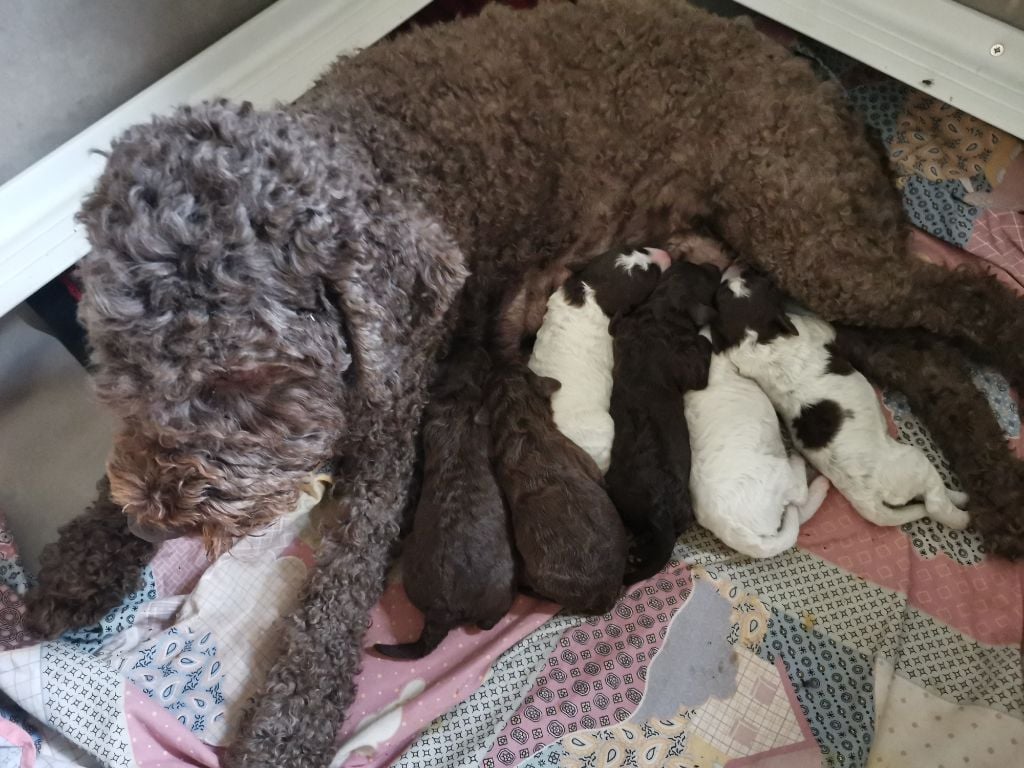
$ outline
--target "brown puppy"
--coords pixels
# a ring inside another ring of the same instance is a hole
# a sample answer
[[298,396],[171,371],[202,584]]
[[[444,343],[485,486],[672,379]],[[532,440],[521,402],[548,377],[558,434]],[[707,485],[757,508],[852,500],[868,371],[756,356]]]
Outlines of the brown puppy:
[[413,642],[394,645],[376,644],[374,650],[386,656],[405,659],[419,658],[431,652],[456,625],[471,623],[489,630],[509,609],[516,593],[515,574],[509,518],[490,464],[490,438],[480,379],[486,374],[487,356],[481,349],[452,353],[444,365],[448,374],[432,392],[432,400],[426,408],[422,436],[424,456],[423,483],[411,533],[403,548],[403,584],[410,601],[425,614],[425,624],[419,639]]
[[521,364],[509,364],[494,372],[487,397],[492,421],[493,455],[496,474],[510,508],[516,546],[522,561],[521,581],[531,589],[576,613],[599,614],[610,610],[620,592],[626,559],[625,531],[615,509],[601,485],[601,473],[587,454],[559,432],[553,421],[549,398],[559,385],[555,380],[538,376]]

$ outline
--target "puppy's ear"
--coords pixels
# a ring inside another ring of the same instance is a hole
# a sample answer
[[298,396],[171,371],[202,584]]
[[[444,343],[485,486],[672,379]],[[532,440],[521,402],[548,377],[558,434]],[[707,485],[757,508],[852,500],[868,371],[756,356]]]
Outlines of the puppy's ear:
[[798,336],[799,332],[787,313],[784,310],[780,310],[780,312],[776,319],[776,323],[779,329],[782,331],[783,335]]
[[623,315],[621,312],[616,312],[610,320],[609,323],[609,334],[614,337],[619,329]]
[[715,323],[710,325],[711,339],[711,344],[713,352],[718,353],[723,351],[726,347],[726,341]]
[[[714,343],[701,334],[697,339],[698,350],[703,360],[710,364],[710,358],[714,351]],[[714,336],[714,331],[712,328],[712,336]]]
[[543,376],[538,378],[538,384],[545,397],[550,397],[561,388],[561,383],[557,380],[550,377]]
[[722,271],[713,263],[709,262],[699,263],[699,267],[708,273],[712,277],[713,277],[716,283],[720,282],[722,274]]
[[712,352],[712,344],[705,337],[701,336],[698,339],[698,349],[700,357],[695,363],[698,367],[696,374],[697,379],[694,385],[694,389],[700,390],[705,389],[708,385]]
[[692,320],[699,328],[711,324],[717,317],[717,311],[712,307],[703,303],[697,304],[690,303],[686,308],[687,312]]
[[481,406],[476,412],[474,416],[474,424],[481,426],[485,426],[490,424],[490,414],[488,408],[485,406]]
[[562,287],[566,300],[569,304],[576,307],[580,307],[584,305],[586,299],[584,283],[576,272],[563,283]]

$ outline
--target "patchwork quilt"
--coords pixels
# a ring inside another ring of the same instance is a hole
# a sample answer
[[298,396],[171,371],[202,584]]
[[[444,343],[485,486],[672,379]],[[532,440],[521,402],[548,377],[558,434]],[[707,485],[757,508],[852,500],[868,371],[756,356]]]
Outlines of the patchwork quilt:
[[[412,662],[365,656],[357,697],[339,734],[335,766],[586,768],[601,766],[957,766],[993,768],[1019,764],[1024,742],[1024,566],[990,558],[973,530],[949,531],[924,519],[895,529],[867,524],[834,489],[822,509],[803,528],[796,548],[770,560],[754,560],[735,554],[698,527],[680,538],[669,566],[625,595],[608,615],[585,619],[560,613],[554,604],[520,596],[509,615],[491,631],[457,629],[430,657]],[[111,766],[130,768],[214,767],[278,649],[274,621],[294,606],[323,526],[335,513],[322,476],[311,479],[298,507],[261,536],[246,539],[210,564],[197,540],[166,542],[146,572],[145,585],[98,625],[40,644],[22,628],[20,598],[31,578],[19,565],[15,543],[0,519],[0,768]],[[767,22],[764,28],[812,60],[824,77],[836,78],[888,145],[916,231],[912,247],[919,257],[949,265],[982,260],[1007,284],[1024,291],[1024,147],[1017,139]],[[372,614],[365,645],[414,639],[423,620],[406,600],[397,569]],[[892,434],[923,449],[954,488],[957,484],[939,450],[897,392],[882,392]],[[974,375],[1002,422],[1010,447],[1021,455],[1019,400],[997,373],[979,368]]]

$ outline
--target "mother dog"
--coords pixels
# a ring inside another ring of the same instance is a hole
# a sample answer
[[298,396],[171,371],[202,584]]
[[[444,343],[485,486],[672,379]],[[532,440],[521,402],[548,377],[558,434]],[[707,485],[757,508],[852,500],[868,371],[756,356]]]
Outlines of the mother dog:
[[[835,85],[819,83],[808,66],[747,25],[710,16],[678,0],[585,0],[517,14],[500,9],[448,26],[418,31],[338,62],[297,105],[266,112],[222,102],[186,108],[127,131],[112,147],[105,173],[81,213],[93,248],[80,269],[86,289],[81,311],[93,350],[97,391],[123,422],[108,467],[111,497],[135,530],[150,538],[200,531],[214,553],[291,507],[301,478],[321,464],[335,461],[347,517],[327,537],[301,607],[284,626],[283,652],[229,757],[231,765],[322,766],[352,694],[366,612],[378,597],[414,476],[415,438],[428,382],[445,374],[444,345],[455,326],[497,307],[506,287],[561,260],[570,268],[618,243],[659,243],[702,223],[809,307],[830,321],[895,329],[917,328],[957,340],[993,360],[1018,384],[1024,381],[1024,305],[985,274],[945,271],[909,256],[899,197]],[[108,526],[103,552],[84,546],[81,527],[73,529],[52,548],[39,590],[30,599],[31,622],[49,634],[103,611],[119,598],[112,581],[137,554],[118,558],[117,536],[132,553],[127,526]],[[993,552],[1022,554],[1021,465],[998,450],[987,475],[1012,478],[1013,493],[987,498],[980,471],[967,478],[978,525]],[[911,397],[926,401],[941,381],[912,381]],[[971,441],[951,439],[944,446],[955,466]],[[877,343],[907,344],[900,332]]]

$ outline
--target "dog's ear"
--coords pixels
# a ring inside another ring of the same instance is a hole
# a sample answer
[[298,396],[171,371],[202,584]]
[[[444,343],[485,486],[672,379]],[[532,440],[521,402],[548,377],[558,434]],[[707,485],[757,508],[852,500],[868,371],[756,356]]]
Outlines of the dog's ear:
[[708,262],[704,262],[697,265],[705,271],[715,280],[716,284],[721,281],[722,272],[714,263]]
[[578,273],[574,273],[563,283],[562,288],[566,300],[571,306],[580,307],[584,305],[586,300],[585,286]]
[[610,320],[609,323],[609,334],[614,337],[617,333],[617,331],[621,325],[623,313],[617,311]]
[[561,383],[557,380],[550,377],[542,376],[538,378],[538,385],[544,396],[549,398],[557,391],[561,388]]
[[781,309],[776,319],[776,323],[783,335],[798,336],[799,332],[789,316],[784,310]]
[[717,318],[717,313],[714,308],[706,304],[701,303],[695,304],[692,303],[687,305],[686,310],[693,322],[700,328],[710,324]]
[[486,406],[482,406],[476,410],[474,417],[474,424],[481,426],[486,426],[490,424],[490,414],[488,409]]
[[713,345],[705,336],[699,336],[697,340],[698,344],[699,360],[695,363],[699,366],[698,375],[698,379],[696,389],[704,389],[707,387],[710,370],[711,359],[713,352]]
[[716,324],[711,324],[710,327],[712,349],[714,353],[721,353],[727,346],[726,341]]

